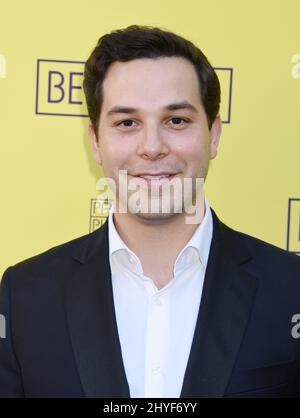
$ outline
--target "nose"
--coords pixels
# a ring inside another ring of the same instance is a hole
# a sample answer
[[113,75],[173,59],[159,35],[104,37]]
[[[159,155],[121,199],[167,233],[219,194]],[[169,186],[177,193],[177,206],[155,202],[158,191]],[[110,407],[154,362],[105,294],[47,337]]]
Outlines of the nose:
[[145,159],[149,159],[153,160],[162,158],[169,153],[169,149],[163,137],[163,133],[160,131],[158,126],[151,125],[145,126],[143,130],[139,139],[137,150],[137,154],[141,157]]

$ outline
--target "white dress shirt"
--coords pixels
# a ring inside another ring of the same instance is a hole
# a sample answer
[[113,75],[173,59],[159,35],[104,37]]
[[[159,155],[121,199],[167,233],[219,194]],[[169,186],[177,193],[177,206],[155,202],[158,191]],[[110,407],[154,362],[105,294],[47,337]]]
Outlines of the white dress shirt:
[[117,323],[123,361],[131,397],[166,397],[179,398],[181,391],[185,372],[193,338],[202,292],[204,278],[211,242],[213,225],[211,210],[205,197],[205,214],[202,221],[185,247],[180,252],[175,262],[171,281],[162,288],[158,290],[151,278],[145,276],[139,258],[126,245],[119,236],[113,221],[113,215],[114,207],[111,208],[108,221],[109,241],[109,253],[112,276],[113,294]]

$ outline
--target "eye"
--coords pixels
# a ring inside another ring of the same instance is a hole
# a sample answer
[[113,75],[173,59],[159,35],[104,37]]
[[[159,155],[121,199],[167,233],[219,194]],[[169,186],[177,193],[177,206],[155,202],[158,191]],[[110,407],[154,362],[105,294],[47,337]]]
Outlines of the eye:
[[131,119],[127,119],[122,121],[118,123],[117,122],[117,126],[123,128],[131,128],[135,126],[136,124],[137,123],[133,120]]
[[185,127],[187,125],[189,121],[186,119],[178,117],[174,117],[170,119],[169,122],[173,128],[174,127],[176,129],[180,129]]

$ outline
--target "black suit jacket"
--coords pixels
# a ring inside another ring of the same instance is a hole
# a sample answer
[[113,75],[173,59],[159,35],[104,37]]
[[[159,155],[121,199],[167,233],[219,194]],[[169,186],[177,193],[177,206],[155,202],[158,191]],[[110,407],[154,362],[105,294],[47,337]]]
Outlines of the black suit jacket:
[[[7,269],[2,279],[0,297],[0,312],[6,316],[6,339],[0,339],[0,396],[24,397],[130,397],[129,389],[123,364],[114,308],[108,248],[108,227],[107,222],[101,228],[87,235],[56,247]],[[213,235],[200,307],[190,354],[180,397],[269,396],[300,396],[300,338],[293,338],[291,331],[293,326],[292,317],[300,312],[300,259],[296,256],[257,239],[233,230],[222,223],[213,211]]]

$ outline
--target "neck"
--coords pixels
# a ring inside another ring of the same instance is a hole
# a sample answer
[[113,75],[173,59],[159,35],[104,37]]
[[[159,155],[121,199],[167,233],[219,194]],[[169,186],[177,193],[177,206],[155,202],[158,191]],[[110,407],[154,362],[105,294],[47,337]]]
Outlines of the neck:
[[117,231],[124,242],[128,247],[132,251],[138,256],[142,263],[144,274],[154,279],[154,275],[161,276],[163,271],[164,280],[171,280],[173,273],[173,267],[178,254],[187,243],[203,219],[205,210],[204,197],[201,203],[201,209],[199,208],[200,217],[197,224],[187,224],[185,220],[187,215],[184,213],[177,214],[167,219],[153,220],[146,220],[134,214],[128,213],[114,213],[114,223]]

